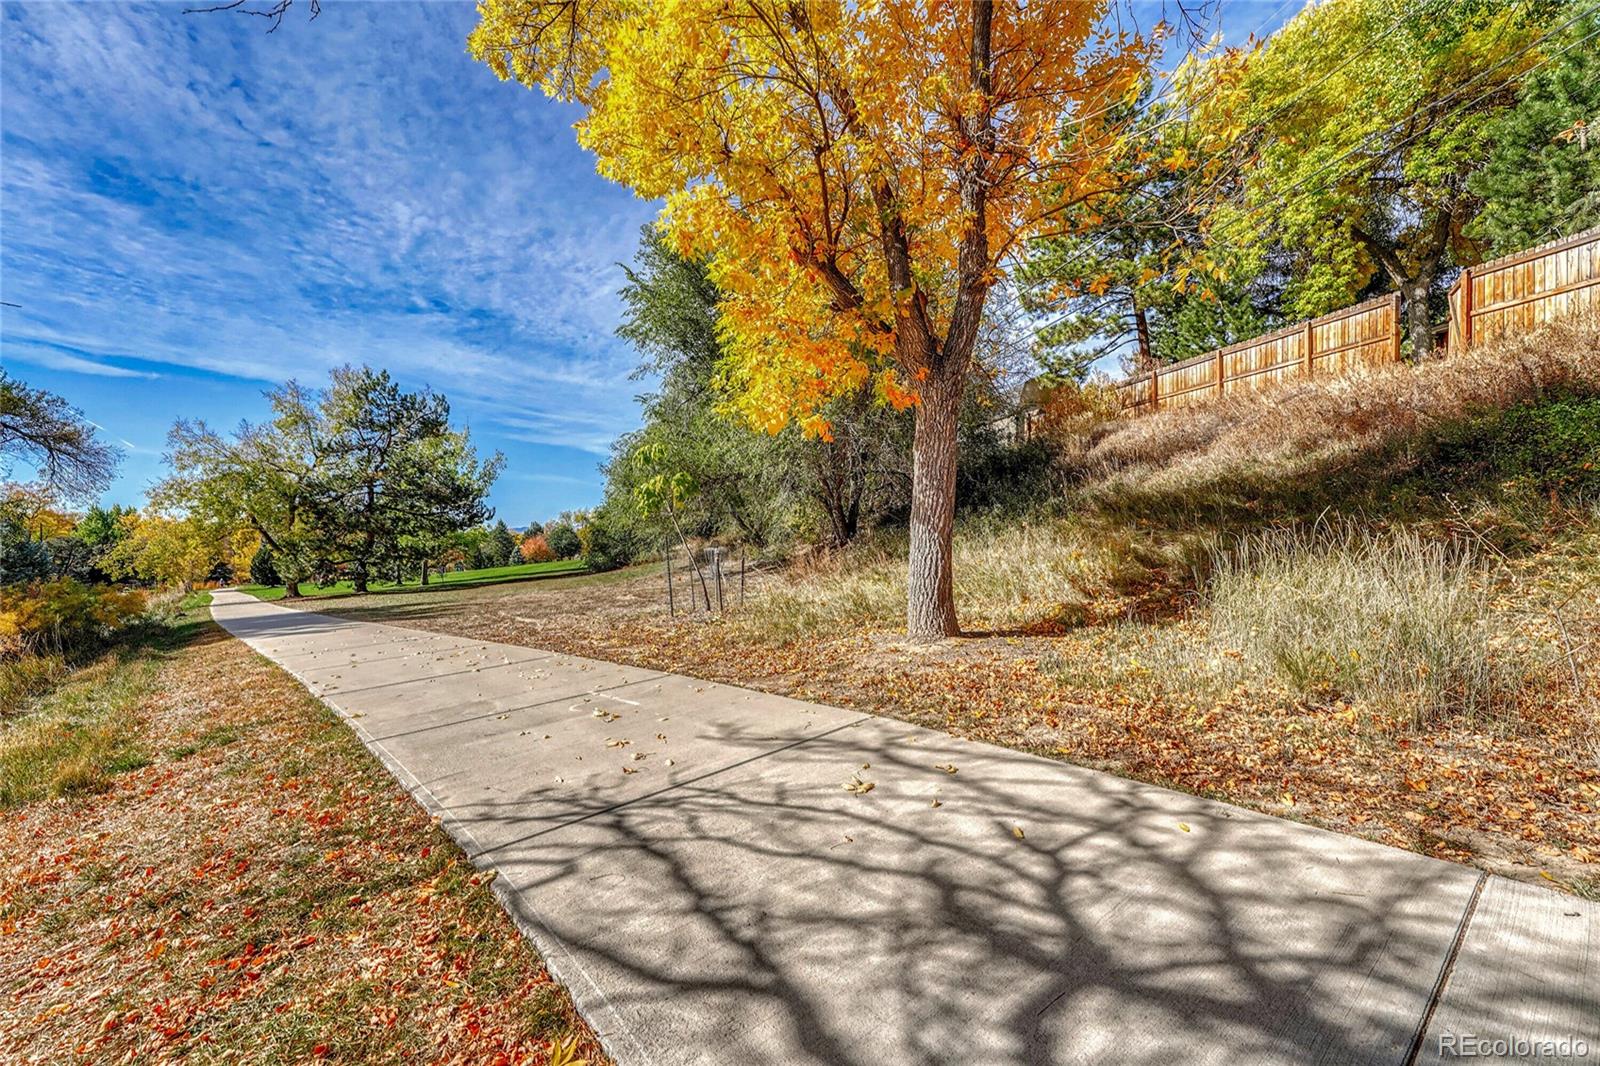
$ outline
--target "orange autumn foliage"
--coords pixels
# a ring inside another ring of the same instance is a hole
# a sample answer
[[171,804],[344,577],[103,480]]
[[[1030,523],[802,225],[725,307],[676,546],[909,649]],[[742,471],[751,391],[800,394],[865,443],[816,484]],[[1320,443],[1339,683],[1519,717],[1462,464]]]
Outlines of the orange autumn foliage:
[[521,543],[519,548],[520,554],[525,563],[537,563],[553,561],[557,556],[543,534],[526,537]]

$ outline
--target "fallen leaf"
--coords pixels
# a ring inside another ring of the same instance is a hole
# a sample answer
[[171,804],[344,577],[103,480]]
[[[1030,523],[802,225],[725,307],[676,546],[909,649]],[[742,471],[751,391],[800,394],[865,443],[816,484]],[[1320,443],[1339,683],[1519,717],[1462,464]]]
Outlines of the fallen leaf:
[[858,795],[864,795],[875,788],[875,782],[864,781],[857,775],[843,785],[845,790]]
[[1013,826],[1013,835],[1018,839],[1024,839],[1025,835],[1024,830],[1019,826]]
[[936,768],[948,774],[955,774],[958,772],[958,768],[952,764],[943,764],[936,766]]

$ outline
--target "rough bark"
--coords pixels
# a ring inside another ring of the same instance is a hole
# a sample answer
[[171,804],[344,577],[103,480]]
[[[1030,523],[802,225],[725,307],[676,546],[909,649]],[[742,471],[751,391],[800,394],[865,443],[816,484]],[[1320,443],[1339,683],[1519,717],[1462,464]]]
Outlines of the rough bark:
[[1434,347],[1434,335],[1429,304],[1429,296],[1433,281],[1431,274],[1425,274],[1411,282],[1404,292],[1406,329],[1413,361],[1423,359],[1431,355]]
[[1425,240],[1407,258],[1358,226],[1352,230],[1403,298],[1406,336],[1409,341],[1413,361],[1427,358],[1434,349],[1434,338],[1428,297],[1447,253],[1454,219],[1449,210],[1436,210],[1427,228]]
[[952,543],[957,465],[957,419],[963,382],[962,377],[945,374],[925,380],[915,418],[912,455],[913,469],[907,595],[907,628],[912,639],[931,640],[960,634],[953,594]]

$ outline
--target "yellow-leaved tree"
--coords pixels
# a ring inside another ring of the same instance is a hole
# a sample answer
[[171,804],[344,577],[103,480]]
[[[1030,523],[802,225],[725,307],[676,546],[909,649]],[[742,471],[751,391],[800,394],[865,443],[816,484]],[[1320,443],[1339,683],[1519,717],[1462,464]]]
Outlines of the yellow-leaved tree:
[[774,2],[758,0],[482,0],[468,48],[499,75],[586,106],[578,139],[597,156],[600,173],[666,205],[661,222],[682,254],[710,257],[712,277],[725,297],[718,311],[725,352],[723,375],[733,407],[755,424],[774,431],[793,419],[811,433],[829,433],[819,412],[828,399],[870,383],[884,403],[915,407],[907,627],[914,639],[957,634],[951,556],[957,461],[957,416],[987,298],[1021,241],[1053,229],[1070,207],[1106,189],[1121,131],[1110,119],[1136,93],[1152,55],[1152,41],[1107,24],[1103,0]]

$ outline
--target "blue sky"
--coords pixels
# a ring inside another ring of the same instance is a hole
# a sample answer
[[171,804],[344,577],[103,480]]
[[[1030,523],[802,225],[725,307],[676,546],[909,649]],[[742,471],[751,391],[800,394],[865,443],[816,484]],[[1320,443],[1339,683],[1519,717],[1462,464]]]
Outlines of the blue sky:
[[[616,338],[621,272],[655,207],[600,179],[571,134],[576,111],[496,78],[464,53],[475,16],[472,4],[328,1],[313,23],[299,4],[270,36],[259,18],[182,14],[182,5],[4,3],[0,11],[0,298],[21,307],[0,307],[0,354],[8,371],[69,398],[127,454],[108,500],[137,503],[160,474],[163,437],[175,417],[203,417],[222,428],[263,414],[262,390],[291,377],[315,383],[344,361],[387,367],[408,386],[430,385],[446,394],[482,449],[504,451],[508,466],[491,500],[513,525],[599,501],[598,466],[614,436],[637,425],[635,355]],[[1226,5],[1230,37],[1278,23],[1300,0]]]

